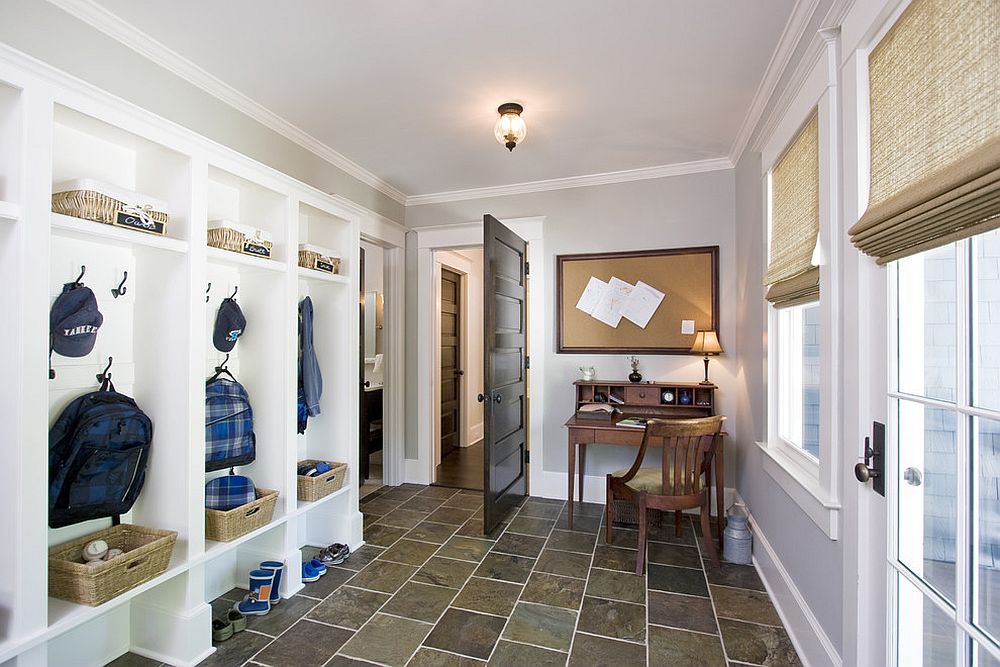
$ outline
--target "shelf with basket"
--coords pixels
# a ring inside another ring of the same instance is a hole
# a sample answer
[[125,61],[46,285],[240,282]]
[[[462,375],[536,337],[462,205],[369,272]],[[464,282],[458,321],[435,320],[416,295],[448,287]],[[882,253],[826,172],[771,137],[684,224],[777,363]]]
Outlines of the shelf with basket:
[[298,277],[303,280],[314,281],[339,285],[346,285],[350,284],[350,280],[347,276],[338,274],[329,274],[306,268],[300,266],[298,269]]
[[219,258],[225,254],[241,258],[241,262],[252,267],[255,261],[270,262],[283,266],[286,258],[287,206],[287,196],[261,184],[212,165],[208,171],[208,230],[207,242],[213,249],[223,251],[212,253]]

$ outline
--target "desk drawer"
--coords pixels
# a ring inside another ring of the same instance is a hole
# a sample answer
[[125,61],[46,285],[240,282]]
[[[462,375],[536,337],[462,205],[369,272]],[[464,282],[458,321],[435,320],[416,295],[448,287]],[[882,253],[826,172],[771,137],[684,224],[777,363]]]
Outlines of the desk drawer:
[[636,405],[660,405],[660,400],[659,389],[654,386],[638,386],[625,386],[625,403]]

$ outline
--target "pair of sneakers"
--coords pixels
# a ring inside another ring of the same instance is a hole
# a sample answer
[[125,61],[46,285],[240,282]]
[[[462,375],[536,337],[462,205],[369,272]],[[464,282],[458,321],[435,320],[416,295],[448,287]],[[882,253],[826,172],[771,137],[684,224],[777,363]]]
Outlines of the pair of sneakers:
[[306,583],[316,582],[320,577],[326,574],[327,568],[323,562],[317,558],[310,559],[312,560],[302,562],[301,582]]
[[247,625],[247,620],[244,614],[236,609],[228,609],[226,616],[213,619],[212,624],[212,637],[215,642],[221,642],[227,640],[237,633],[244,631]]
[[321,550],[317,557],[322,562],[326,565],[336,565],[342,563],[350,557],[350,549],[346,544],[334,543]]

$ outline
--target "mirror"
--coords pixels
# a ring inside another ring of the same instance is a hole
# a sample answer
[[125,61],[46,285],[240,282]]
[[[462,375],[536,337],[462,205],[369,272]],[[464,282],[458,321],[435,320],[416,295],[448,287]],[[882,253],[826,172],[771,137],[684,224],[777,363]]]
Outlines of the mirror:
[[375,355],[383,353],[383,328],[384,300],[382,292],[368,291],[364,293],[364,353],[366,363],[374,363]]

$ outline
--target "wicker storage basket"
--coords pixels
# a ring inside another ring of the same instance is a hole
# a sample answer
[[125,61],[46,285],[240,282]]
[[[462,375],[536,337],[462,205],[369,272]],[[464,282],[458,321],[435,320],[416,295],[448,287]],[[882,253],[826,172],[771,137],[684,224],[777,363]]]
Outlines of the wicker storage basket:
[[214,541],[227,542],[248,533],[269,523],[272,518],[278,495],[278,491],[258,487],[256,490],[257,500],[226,511],[206,509],[206,539]]
[[[347,469],[347,463],[327,462],[333,467],[326,473],[313,477],[297,475],[297,492],[298,500],[305,501],[315,501],[340,489],[343,485],[346,477]],[[321,460],[308,459],[299,462],[298,466],[307,465],[314,465]]]
[[[167,570],[177,535],[175,531],[161,530],[126,524],[120,524],[50,548],[48,562],[48,588],[50,596],[85,605],[97,606],[155,577]],[[82,554],[84,546],[91,540],[104,540],[110,548],[123,549],[123,555],[95,566],[84,564]]]
[[269,234],[265,231],[228,220],[209,221],[207,236],[207,245],[225,250],[266,258],[270,258],[273,247],[273,243]]
[[301,267],[325,272],[333,274],[339,274],[341,258],[329,250],[318,246],[307,244],[300,244],[298,252],[298,265]]
[[168,221],[167,204],[160,200],[91,179],[78,179],[53,185],[52,206],[53,212],[159,235],[165,234]]

